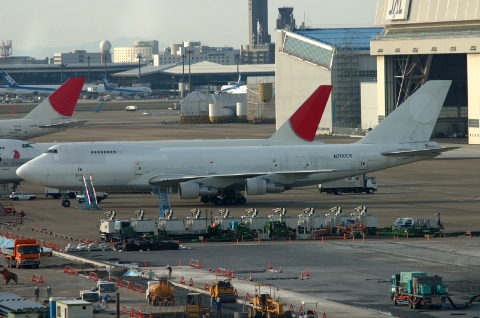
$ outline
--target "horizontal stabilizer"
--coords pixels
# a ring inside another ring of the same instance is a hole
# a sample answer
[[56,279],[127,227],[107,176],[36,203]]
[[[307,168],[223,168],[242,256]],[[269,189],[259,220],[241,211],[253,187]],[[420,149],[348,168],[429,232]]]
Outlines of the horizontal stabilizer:
[[61,129],[66,128],[72,128],[82,126],[88,121],[86,120],[80,120],[78,121],[72,121],[60,123],[53,123],[39,126],[39,128],[57,128]]
[[437,156],[443,152],[454,150],[460,148],[458,147],[444,147],[446,148],[431,149],[409,150],[402,151],[402,150],[390,152],[386,152],[382,153],[382,155],[389,156],[401,157],[412,156],[433,157]]

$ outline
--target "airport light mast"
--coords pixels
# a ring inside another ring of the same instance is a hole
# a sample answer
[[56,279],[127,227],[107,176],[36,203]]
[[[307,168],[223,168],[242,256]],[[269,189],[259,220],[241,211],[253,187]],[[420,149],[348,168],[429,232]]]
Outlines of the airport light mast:
[[189,64],[189,94],[191,91],[191,61],[190,57],[193,52],[192,50],[187,50],[188,55],[189,59],[188,58]]
[[137,67],[139,67],[138,71],[139,83],[141,83],[141,58],[142,58],[141,54],[139,54],[137,55],[139,66]]

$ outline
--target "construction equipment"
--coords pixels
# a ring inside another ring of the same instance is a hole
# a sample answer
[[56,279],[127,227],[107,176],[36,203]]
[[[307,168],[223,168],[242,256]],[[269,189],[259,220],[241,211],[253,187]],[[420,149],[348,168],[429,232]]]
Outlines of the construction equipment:
[[[248,310],[248,317],[251,318],[265,317],[266,318],[291,318],[293,314],[289,311],[283,311],[283,303],[271,296],[273,285],[265,284],[255,284],[255,289],[256,293],[252,300],[253,305]],[[269,293],[262,293],[262,289],[269,289]]]
[[188,293],[186,297],[187,303],[186,301],[185,313],[185,317],[188,318],[199,318],[204,315],[209,314],[210,314],[210,309],[207,307],[203,307],[202,302],[202,294],[200,293]]
[[175,305],[176,291],[176,287],[172,283],[168,282],[166,277],[160,277],[158,282],[151,284],[151,282],[148,283],[147,301],[154,306],[171,306]]
[[392,275],[391,294],[391,298],[396,306],[401,303],[409,303],[411,309],[418,309],[424,306],[440,308],[445,299],[449,297],[448,292],[448,285],[442,283],[442,277],[436,275],[428,277],[426,272],[401,272],[398,274]]
[[221,303],[234,303],[235,301],[235,293],[234,288],[231,282],[231,279],[226,279],[222,281],[218,281],[218,276],[216,276],[216,281],[214,285],[210,286],[210,296],[214,298],[215,299],[220,298]]

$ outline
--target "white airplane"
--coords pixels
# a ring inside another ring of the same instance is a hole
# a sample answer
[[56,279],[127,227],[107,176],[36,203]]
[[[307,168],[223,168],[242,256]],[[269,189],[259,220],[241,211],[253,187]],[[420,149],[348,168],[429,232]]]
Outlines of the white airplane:
[[[212,140],[169,140],[147,141],[125,141],[113,142],[125,146],[138,146],[158,148],[187,147],[218,147],[230,145],[242,146],[265,145],[284,144],[288,142],[297,143],[301,140],[310,141],[314,140],[317,128],[329,97],[331,90],[331,86],[327,85],[319,88],[303,105],[308,105],[315,106],[316,112],[304,122],[300,113],[291,117],[297,126],[302,125],[301,135],[297,135],[291,128],[286,126],[281,128],[269,139],[234,139]],[[22,180],[16,173],[16,169],[28,161],[40,155],[50,147],[58,143],[31,143],[18,140],[0,139],[0,165],[3,167],[0,170],[0,184],[7,183],[19,184]],[[73,144],[83,147],[92,143],[86,142],[75,143]],[[75,189],[81,190],[83,183],[78,185]],[[94,144],[110,144],[111,142],[103,142]],[[11,160],[3,160],[2,164],[2,158]]]
[[102,75],[102,80],[104,84],[104,92],[105,94],[109,94],[115,96],[121,96],[138,95],[142,97],[146,97],[152,93],[152,92],[151,88],[143,86],[139,87],[132,87],[124,88],[126,87],[117,88],[110,86],[110,84],[107,79],[103,76]]
[[222,85],[219,92],[223,92],[233,94],[246,94],[247,92],[247,85],[241,85],[241,76],[240,74],[236,85]]
[[[5,92],[10,95],[35,96],[48,96],[60,87],[62,85],[20,85],[6,72],[2,70],[2,76],[7,85],[5,88]],[[81,92],[84,94],[97,94],[104,93],[103,85],[87,84],[83,84]],[[4,88],[0,89],[0,95],[3,89]]]
[[52,93],[23,118],[17,119],[8,119],[0,120],[0,138],[18,139],[23,140],[54,133],[67,128],[78,126],[86,122],[71,117],[78,100],[85,78],[71,78],[65,82],[62,86]]
[[267,193],[280,193],[293,188],[314,185],[338,179],[388,168],[434,157],[452,148],[443,148],[437,143],[429,140],[452,81],[429,81],[418,90],[362,139],[352,144],[326,144],[307,141],[303,136],[308,131],[318,128],[315,103],[308,102],[316,95],[321,95],[319,88],[273,136],[262,143],[230,144],[228,140],[221,143],[195,142],[182,146],[151,147],[140,144],[130,144],[109,142],[73,143],[52,146],[45,153],[21,166],[17,171],[17,175],[27,181],[49,187],[64,189],[82,188],[82,177],[92,175],[97,188],[110,192],[121,191],[148,191],[152,186],[177,187],[180,199],[194,199],[200,197],[202,202],[211,202],[215,204],[243,204],[247,199],[242,195],[263,195]]

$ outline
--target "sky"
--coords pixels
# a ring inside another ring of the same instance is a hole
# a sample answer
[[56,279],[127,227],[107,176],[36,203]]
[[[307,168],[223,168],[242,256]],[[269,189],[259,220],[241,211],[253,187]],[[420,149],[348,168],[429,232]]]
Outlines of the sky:
[[[17,0],[2,2],[2,17],[0,21],[0,41],[12,40],[14,56],[26,55],[36,58],[53,57],[54,53],[66,52],[84,48],[89,52],[99,52],[99,45],[102,40],[109,40],[113,47],[133,46],[133,40],[156,40],[162,44],[159,51],[163,51],[163,46],[184,41],[201,41],[203,45],[219,47],[230,46],[237,49],[242,45],[248,44],[248,0],[84,0],[80,1],[62,0]],[[274,41],[279,6],[294,7],[293,13],[298,27],[303,20],[311,28],[328,27],[360,27],[373,26],[377,3],[384,0],[268,0],[268,29]]]

